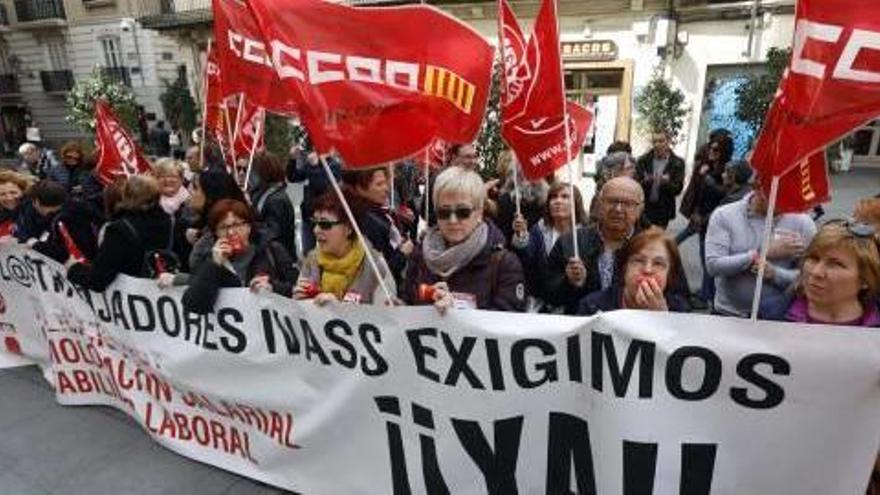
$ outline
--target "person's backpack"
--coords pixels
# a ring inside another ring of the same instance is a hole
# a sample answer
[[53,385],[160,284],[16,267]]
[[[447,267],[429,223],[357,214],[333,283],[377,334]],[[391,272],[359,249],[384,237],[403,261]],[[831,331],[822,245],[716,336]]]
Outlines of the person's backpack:
[[[139,276],[152,279],[157,277],[163,273],[178,273],[182,265],[179,258],[173,249],[174,245],[175,218],[171,216],[171,225],[168,245],[164,248],[145,250],[144,256]],[[121,221],[134,236],[136,241],[139,245],[143,245],[143,241],[140,235],[128,219],[123,218]]]

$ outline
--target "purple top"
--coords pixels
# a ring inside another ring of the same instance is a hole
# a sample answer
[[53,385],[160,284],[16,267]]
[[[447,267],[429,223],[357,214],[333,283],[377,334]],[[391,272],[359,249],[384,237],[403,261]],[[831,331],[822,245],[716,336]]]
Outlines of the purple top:
[[850,322],[834,323],[830,323],[816,320],[811,318],[808,313],[808,304],[807,299],[803,296],[798,296],[791,304],[786,314],[786,320],[794,322],[808,323],[827,324],[846,326],[880,327],[880,311],[878,311],[877,305],[870,305],[860,318]]

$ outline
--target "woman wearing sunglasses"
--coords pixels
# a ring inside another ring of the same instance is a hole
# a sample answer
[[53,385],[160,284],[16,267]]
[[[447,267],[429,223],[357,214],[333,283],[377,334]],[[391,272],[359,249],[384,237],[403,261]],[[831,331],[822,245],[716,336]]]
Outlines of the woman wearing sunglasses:
[[634,309],[656,311],[690,312],[690,307],[687,298],[671,289],[675,284],[675,278],[680,273],[681,261],[676,243],[659,228],[653,227],[636,235],[627,242],[619,253],[613,281],[609,288],[589,294],[580,301],[578,315],[591,315],[601,312],[622,309]]
[[880,326],[880,313],[877,306],[877,297],[880,292],[880,258],[874,226],[848,221],[832,221],[825,224],[813,239],[805,253],[796,295],[785,314],[785,320],[797,322],[876,327]]
[[[336,195],[331,192],[318,197],[313,203],[314,212],[311,220],[317,245],[306,257],[294,293],[294,299],[313,299],[319,306],[331,301],[341,301],[368,304],[385,300],[385,296],[376,276],[369,264],[363,244],[355,237],[355,233]],[[378,251],[372,250],[373,256],[377,263],[385,284],[392,293],[397,292],[394,280],[384,259]]]
[[466,309],[487,309],[509,311],[522,311],[525,306],[525,292],[523,271],[518,257],[505,249],[505,239],[501,231],[482,219],[486,193],[482,180],[476,172],[460,167],[449,167],[436,177],[432,197],[438,224],[428,230],[422,244],[414,253],[407,268],[406,283],[403,297],[409,304],[434,304],[441,312],[450,307]]
[[223,199],[213,205],[207,217],[208,227],[216,240],[213,246],[211,260],[203,264],[189,280],[189,286],[182,298],[183,306],[194,314],[212,313],[220,288],[248,287],[255,292],[271,292],[290,297],[298,275],[294,262],[283,245],[258,234],[254,228],[255,215],[250,207],[242,201]]

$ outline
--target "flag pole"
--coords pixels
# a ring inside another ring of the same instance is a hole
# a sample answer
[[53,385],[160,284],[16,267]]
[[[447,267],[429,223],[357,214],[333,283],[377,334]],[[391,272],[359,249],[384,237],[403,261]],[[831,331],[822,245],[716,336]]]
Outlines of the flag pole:
[[363,246],[367,260],[375,275],[379,284],[389,301],[393,304],[395,299],[384,280],[377,263],[373,255],[372,250],[362,233],[346,199],[342,192],[337,180],[335,176],[323,157],[319,153],[319,159],[329,180],[342,205],[348,219],[352,227]]
[[242,187],[246,193],[254,159],[258,143],[259,143],[261,134],[264,130],[265,114],[264,108],[257,111],[260,111],[264,112],[263,118],[258,120],[255,130],[249,158],[246,173]]
[[[568,116],[567,101],[565,90],[565,81],[563,64],[561,60],[559,68],[560,72],[561,93],[563,109],[563,115],[565,138],[566,157],[568,170],[570,193],[570,202],[571,224],[574,255],[575,259],[580,259],[577,232],[577,224],[575,187],[575,172],[571,150],[571,146],[570,125]],[[556,36],[558,41],[560,33],[560,22],[557,9],[557,4],[556,0],[550,0],[553,7],[553,13],[556,20],[557,30]]]
[[521,198],[518,175],[518,171],[519,165],[518,161],[514,157],[511,162],[512,167],[513,181],[515,197],[516,214],[521,216]]
[[430,182],[430,147],[425,148],[425,177],[423,198],[424,213],[424,217],[426,225],[426,229],[429,224],[430,200],[431,200],[429,186]]
[[235,149],[235,142],[233,136],[233,131],[232,129],[227,105],[224,102],[223,108],[224,118],[226,125],[227,130],[227,134],[230,140],[230,153],[232,157],[232,162],[233,164],[237,161]]
[[751,316],[751,321],[757,321],[759,310],[768,253],[772,235],[773,218],[774,216],[780,178],[779,176],[774,175],[772,180],[768,207],[766,214],[762,245],[760,255],[760,261],[752,305]]
[[208,89],[208,66],[213,40],[209,40],[207,48],[205,66],[202,72],[203,77],[202,92],[203,112],[201,130],[201,134],[199,143],[200,147],[199,152],[199,161],[200,169],[204,171],[204,166],[206,135],[206,123],[208,111],[207,93]]
[[246,96],[245,93],[240,93],[239,101],[236,116],[236,123],[232,137],[232,143],[233,149],[239,133],[240,127],[241,118]]

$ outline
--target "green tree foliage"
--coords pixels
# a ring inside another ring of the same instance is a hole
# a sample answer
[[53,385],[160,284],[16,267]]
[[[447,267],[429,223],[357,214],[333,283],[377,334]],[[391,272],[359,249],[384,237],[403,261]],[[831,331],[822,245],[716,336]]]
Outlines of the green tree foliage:
[[499,156],[505,145],[501,136],[501,123],[500,106],[502,66],[499,58],[494,64],[489,98],[483,123],[476,144],[476,148],[482,161],[479,171],[482,176],[487,177],[494,176]]
[[191,94],[188,83],[183,74],[179,74],[176,80],[172,82],[162,80],[165,87],[164,91],[160,96],[160,100],[167,120],[171,127],[176,127],[182,130],[184,135],[187,135],[195,128],[198,116],[198,112],[197,105]]
[[640,116],[639,123],[645,132],[666,131],[673,140],[678,137],[684,125],[685,118],[689,112],[684,93],[679,89],[673,87],[663,76],[663,66],[656,68],[650,82],[635,96],[635,105]]
[[769,48],[767,55],[767,73],[751,76],[748,81],[736,90],[737,101],[736,116],[750,127],[756,133],[760,130],[778,87],[783,74],[789,63],[791,55],[791,48]]
[[137,123],[137,104],[134,96],[130,88],[118,82],[97,67],[89,77],[78,81],[67,97],[67,107],[68,113],[66,120],[75,126],[86,131],[94,131],[95,127],[94,111],[95,101],[99,98],[105,98],[119,118],[129,130],[134,131],[138,128]]
[[296,123],[287,117],[270,113],[267,113],[266,122],[266,131],[265,136],[266,146],[269,151],[283,158],[288,156],[291,147],[298,144],[303,144],[306,139],[306,135],[304,127],[300,124]]

